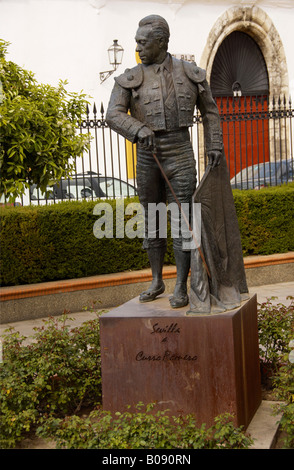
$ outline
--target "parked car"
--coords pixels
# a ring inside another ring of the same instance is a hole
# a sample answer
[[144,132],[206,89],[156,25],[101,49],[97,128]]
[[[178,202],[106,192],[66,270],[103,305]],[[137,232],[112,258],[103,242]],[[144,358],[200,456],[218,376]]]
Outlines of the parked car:
[[46,200],[50,201],[61,200],[66,200],[70,199],[74,200],[104,198],[111,198],[132,197],[137,194],[136,189],[133,185],[118,178],[114,177],[101,176],[93,172],[88,172],[85,174],[78,174],[72,177],[72,179],[63,179],[47,189],[47,198],[45,193],[42,193],[38,190],[36,185],[32,185],[30,189],[30,198],[32,202]]
[[253,165],[245,168],[230,180],[232,189],[259,189],[263,187],[279,185],[283,183],[294,181],[294,161],[290,159],[288,160],[280,160]]

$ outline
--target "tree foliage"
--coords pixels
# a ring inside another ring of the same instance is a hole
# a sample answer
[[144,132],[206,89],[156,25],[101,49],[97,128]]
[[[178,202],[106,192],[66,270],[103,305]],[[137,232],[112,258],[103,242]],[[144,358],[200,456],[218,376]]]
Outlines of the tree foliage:
[[0,137],[0,169],[1,173],[0,194],[12,199],[21,195],[30,184],[35,184],[45,193],[46,187],[53,184],[63,176],[68,176],[75,168],[74,158],[82,155],[89,145],[88,135],[77,134],[77,125],[85,111],[87,103],[85,94],[65,91],[66,81],[60,81],[58,87],[37,83],[33,73],[24,69],[12,62],[6,60],[6,56],[8,43],[0,39],[0,124],[1,128]]

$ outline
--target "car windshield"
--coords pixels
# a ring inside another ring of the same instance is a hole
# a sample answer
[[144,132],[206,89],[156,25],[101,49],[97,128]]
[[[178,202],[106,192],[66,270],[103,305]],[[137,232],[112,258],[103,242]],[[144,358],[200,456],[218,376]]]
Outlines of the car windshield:
[[130,196],[130,197],[135,195],[135,188],[131,185],[125,182],[118,179],[112,178],[103,178],[103,177],[99,179],[100,186],[103,191],[107,196],[111,198],[116,197],[126,197]]
[[[110,198],[125,197],[133,197],[136,193],[135,188],[131,185],[119,179],[110,177],[91,176],[87,175],[88,176],[78,176],[71,179],[66,179],[62,180],[57,184],[52,187],[47,188],[47,200],[64,199],[69,199],[102,198],[106,197]],[[46,199],[46,194],[42,193],[35,186],[31,188],[31,200],[41,200]]]
[[269,162],[258,164],[245,168],[234,177],[232,179],[233,183],[234,182],[240,183],[241,181],[254,180],[259,181],[257,180],[267,179],[271,180],[278,179],[283,179],[287,180],[293,178],[293,160],[287,160],[289,161],[282,160],[284,161]]
[[271,165],[268,163],[264,164],[256,164],[256,165],[245,168],[239,173],[236,176],[236,181],[238,182],[245,181],[248,179],[253,179],[264,178],[264,176],[268,177],[276,175],[275,174],[275,165]]

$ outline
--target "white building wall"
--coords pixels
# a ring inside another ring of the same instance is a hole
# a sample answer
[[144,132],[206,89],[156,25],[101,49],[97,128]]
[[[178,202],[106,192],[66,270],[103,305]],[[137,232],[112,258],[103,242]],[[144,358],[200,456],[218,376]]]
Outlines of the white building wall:
[[[102,100],[106,108],[113,83],[113,77],[121,73],[127,68],[135,65],[135,43],[134,38],[139,20],[149,14],[161,14],[170,24],[171,35],[169,51],[173,53],[194,54],[197,62],[200,60],[210,31],[219,17],[229,8],[235,6],[249,6],[256,5],[267,13],[280,35],[286,55],[288,68],[290,91],[294,97],[294,68],[293,41],[294,0],[284,0],[234,1],[224,0],[214,1],[180,0],[173,2],[169,0],[152,1],[118,0],[0,0],[0,38],[10,42],[8,58],[21,66],[34,72],[37,81],[57,86],[59,79],[68,80],[67,90],[79,92],[83,90],[99,105]],[[110,70],[107,49],[112,43],[115,38],[124,48],[123,62],[118,71],[101,85],[98,72]]]

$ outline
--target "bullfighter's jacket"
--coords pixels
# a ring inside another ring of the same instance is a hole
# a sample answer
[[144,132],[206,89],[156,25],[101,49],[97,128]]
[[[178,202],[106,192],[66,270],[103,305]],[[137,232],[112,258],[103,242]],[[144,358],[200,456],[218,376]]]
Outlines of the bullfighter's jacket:
[[[162,72],[157,64],[147,65],[139,64],[132,69],[128,69],[121,75],[115,78],[115,84],[110,99],[105,120],[111,128],[132,142],[136,143],[138,132],[143,126],[147,126],[156,133],[158,131],[167,131],[163,98],[162,82],[160,76]],[[203,120],[206,151],[217,150],[221,151],[223,144],[218,110],[206,78],[206,72],[195,64],[171,57],[172,68],[171,70],[175,95],[176,112],[178,129],[187,128],[193,125],[193,118],[196,105],[199,110]]]

